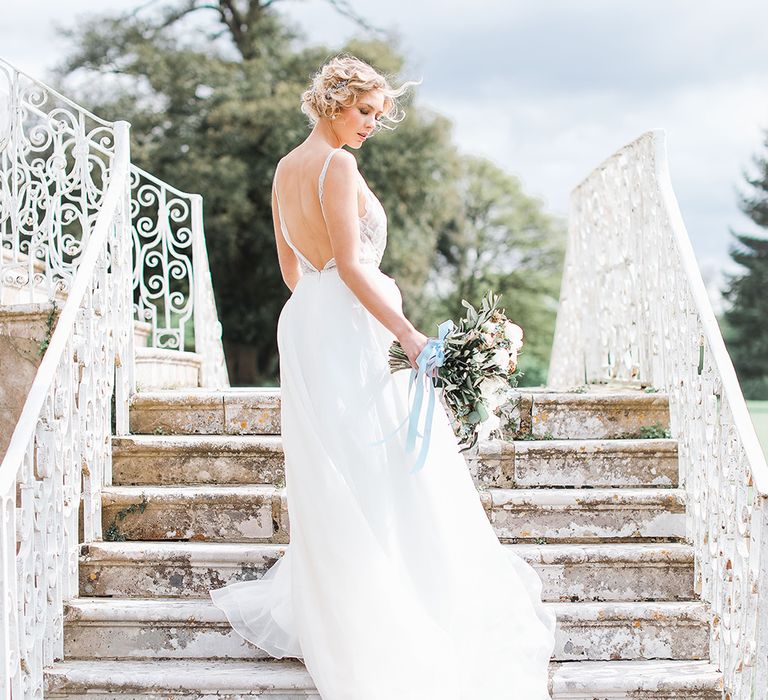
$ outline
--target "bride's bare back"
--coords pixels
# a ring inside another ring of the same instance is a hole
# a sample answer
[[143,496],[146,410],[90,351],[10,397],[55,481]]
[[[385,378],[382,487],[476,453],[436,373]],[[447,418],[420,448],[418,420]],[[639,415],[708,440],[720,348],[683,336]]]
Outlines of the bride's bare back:
[[[300,146],[281,159],[276,169],[275,180],[276,230],[280,224],[280,217],[293,245],[299,250],[314,268],[321,270],[334,258],[334,251],[323,211],[333,207],[325,196],[322,208],[320,201],[320,192],[339,155],[331,156],[335,152]],[[366,217],[368,206],[362,178],[357,172],[360,182],[357,187],[358,218]],[[353,155],[344,151],[348,158],[354,159]]]
[[394,307],[388,294],[382,294],[381,285],[393,283],[393,279],[381,272],[380,265],[387,241],[387,218],[382,204],[359,173],[354,155],[341,148],[310,148],[303,144],[279,161],[274,177],[272,197],[273,219],[280,268],[286,285],[294,292],[301,279],[308,275],[314,277],[328,271],[339,277],[359,300],[401,343],[414,368],[416,358],[428,340],[403,314],[401,294]]

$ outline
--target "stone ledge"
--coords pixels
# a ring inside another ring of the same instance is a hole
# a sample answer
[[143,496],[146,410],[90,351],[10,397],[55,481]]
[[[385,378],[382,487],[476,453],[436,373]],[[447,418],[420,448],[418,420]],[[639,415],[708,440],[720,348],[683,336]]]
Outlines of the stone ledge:
[[[481,442],[475,451],[464,454],[470,473],[478,487],[512,488],[517,487],[675,487],[678,483],[677,441],[664,439],[632,439],[628,440],[544,440],[511,442],[496,440]],[[284,480],[284,458],[281,436],[266,434],[167,435],[163,434],[113,437],[113,478],[115,484],[237,484],[274,483]]]
[[[224,614],[209,601],[168,598],[139,599],[73,598],[65,604],[65,658],[266,658],[266,652],[247,642],[232,630]],[[709,643],[708,613],[706,603],[691,602],[564,603],[544,603],[556,612],[558,620],[554,660],[665,659],[704,659],[708,653]]]
[[284,457],[281,437],[276,435],[135,435],[112,438],[114,484],[144,484],[149,485],[182,484],[273,484],[284,480]]
[[[680,489],[490,489],[479,492],[478,496],[498,537],[504,540],[533,540],[544,537],[556,541],[593,541],[623,539],[682,539],[685,535],[684,490]],[[232,486],[213,485],[197,486],[109,486],[102,489],[103,525],[106,530],[113,521],[122,535],[131,540],[182,540],[288,542],[289,530],[287,488],[261,484]],[[118,514],[141,503],[146,499],[143,512],[130,512],[117,523]]]
[[111,486],[102,488],[102,517],[105,530],[113,521],[117,523],[118,513],[146,501],[143,512],[126,513],[117,526],[121,534],[132,540],[222,540],[287,542],[289,529],[286,490],[269,485],[249,485],[245,486]]
[[561,439],[557,440],[493,440],[480,443],[478,451],[467,455],[467,462],[474,479],[479,484],[503,488],[547,486],[577,487],[638,486],[675,487],[678,483],[678,466],[677,441],[670,439]]
[[201,388],[172,391],[142,391],[132,396],[129,409],[130,429],[133,433],[152,433],[159,429],[168,434],[202,434],[206,435],[275,434],[280,433],[279,414],[279,388],[210,390]]
[[658,424],[664,428],[669,428],[668,394],[659,393],[616,392],[610,393],[573,393],[541,392],[533,395],[531,414],[531,431],[534,436],[559,439],[612,438],[628,433],[636,433],[643,427]]
[[551,541],[585,541],[619,539],[636,539],[683,538],[685,534],[685,492],[680,489],[491,489],[481,492],[481,498],[497,536],[506,540],[546,538]]
[[[519,423],[519,433],[529,434],[536,438],[591,439],[612,438],[620,434],[635,433],[643,426],[659,423],[665,428],[669,426],[668,395],[659,393],[651,394],[623,391],[604,393],[544,391],[533,392],[525,388],[519,393],[519,405],[513,413]],[[201,392],[192,391],[140,392],[131,400],[131,429],[133,433],[151,432],[160,425],[167,433],[187,433],[202,434],[208,432],[237,434],[280,433],[280,400],[279,387],[249,388]],[[204,415],[195,416],[204,406]]]
[[[142,661],[126,660],[67,660],[55,663],[45,671],[45,696],[51,698],[85,696],[99,700],[130,694],[135,698],[184,696],[207,700],[233,698],[269,697],[273,700],[320,700],[310,676],[301,660],[288,658],[283,660],[255,661],[215,661],[193,660]],[[673,698],[692,700],[720,700],[723,676],[709,661],[655,661],[587,661],[550,664],[550,692],[555,700],[592,700],[598,693],[601,698],[633,698],[637,700],[667,700]]]
[[[79,562],[80,594],[86,596],[147,597],[172,597],[189,598],[206,597],[209,590],[237,581],[258,579],[287,549],[282,544],[223,543],[158,541],[154,542],[100,542],[81,546]],[[693,600],[693,551],[690,545],[682,543],[597,544],[503,544],[533,566],[542,579],[544,600],[570,601]]]

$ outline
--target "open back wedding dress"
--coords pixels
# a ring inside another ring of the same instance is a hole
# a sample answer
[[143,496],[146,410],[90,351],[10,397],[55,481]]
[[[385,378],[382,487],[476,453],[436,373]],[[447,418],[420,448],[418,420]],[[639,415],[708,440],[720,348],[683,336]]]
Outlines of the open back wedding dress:
[[[243,581],[210,591],[214,604],[223,610],[235,631],[274,657],[301,657],[323,700],[548,700],[548,662],[554,647],[555,616],[541,601],[541,581],[530,565],[499,542],[485,512],[444,408],[436,403],[429,453],[421,471],[409,473],[415,455],[405,452],[406,429],[397,430],[407,416],[409,371],[389,372],[388,349],[395,337],[364,307],[339,276],[333,258],[320,271],[294,246],[279,210],[282,234],[297,256],[303,273],[279,316],[277,331],[280,366],[282,436],[290,533],[287,550],[259,580]],[[387,296],[401,308],[402,298],[395,281],[378,269],[386,244],[386,216],[382,206],[360,175],[368,204],[360,223],[359,258]],[[336,149],[330,152],[319,175],[318,195],[322,206],[324,176]]]

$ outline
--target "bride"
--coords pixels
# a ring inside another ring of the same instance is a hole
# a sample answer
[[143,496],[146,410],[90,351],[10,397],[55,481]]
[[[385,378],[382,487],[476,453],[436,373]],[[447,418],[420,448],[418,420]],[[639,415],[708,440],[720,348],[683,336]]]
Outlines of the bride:
[[397,100],[409,83],[395,90],[373,67],[346,53],[324,64],[302,96],[302,107],[314,126],[308,137],[277,164],[272,201],[278,257],[283,279],[292,292],[278,317],[277,336],[280,364],[281,416],[290,540],[285,552],[259,580],[240,581],[209,592],[236,632],[275,658],[294,657],[302,659],[323,700],[548,700],[548,663],[554,647],[555,616],[541,601],[541,579],[523,559],[500,544],[485,512],[444,408],[438,401],[433,417],[430,448],[422,470],[409,474],[413,456],[406,451],[403,424],[408,415],[408,372],[389,373],[388,346],[398,338],[413,365],[428,339],[404,316],[398,284],[379,269],[388,234],[385,210],[358,170],[355,156],[343,146],[358,150],[378,129],[403,118]]

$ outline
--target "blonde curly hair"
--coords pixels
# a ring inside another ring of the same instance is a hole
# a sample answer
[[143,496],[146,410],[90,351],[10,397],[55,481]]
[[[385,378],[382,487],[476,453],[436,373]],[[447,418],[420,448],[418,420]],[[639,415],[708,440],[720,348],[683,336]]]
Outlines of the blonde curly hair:
[[405,113],[398,103],[398,98],[412,85],[418,85],[422,81],[407,81],[396,89],[391,87],[387,78],[374,69],[371,65],[348,53],[344,53],[336,56],[323,65],[313,77],[310,87],[302,93],[301,110],[309,117],[310,125],[314,125],[322,118],[332,118],[344,108],[353,106],[360,95],[376,89],[384,93],[384,111],[380,120],[376,121],[374,131],[384,128],[391,129],[404,118]]

